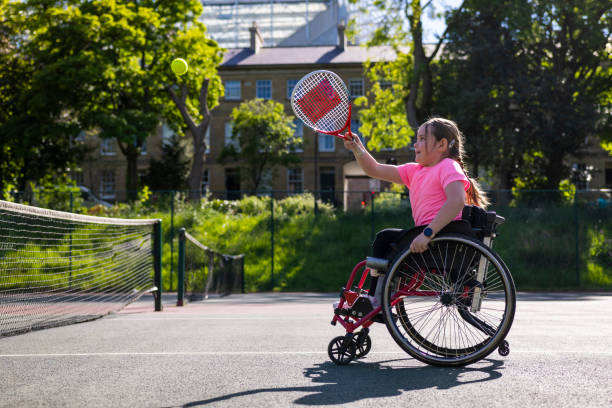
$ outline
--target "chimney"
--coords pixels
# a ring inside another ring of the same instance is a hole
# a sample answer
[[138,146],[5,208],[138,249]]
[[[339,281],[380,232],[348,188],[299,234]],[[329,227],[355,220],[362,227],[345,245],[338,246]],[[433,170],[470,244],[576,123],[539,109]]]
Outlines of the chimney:
[[250,48],[253,53],[258,53],[260,49],[263,45],[263,39],[259,30],[259,28],[255,20],[252,25],[249,29],[250,33]]
[[342,51],[346,50],[347,44],[347,40],[345,30],[346,32],[346,26],[344,20],[342,20],[338,26],[338,48]]

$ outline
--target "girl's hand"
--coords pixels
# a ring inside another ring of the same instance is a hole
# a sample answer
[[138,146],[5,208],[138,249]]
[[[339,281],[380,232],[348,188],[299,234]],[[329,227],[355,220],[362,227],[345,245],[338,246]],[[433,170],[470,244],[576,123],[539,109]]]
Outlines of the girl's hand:
[[410,246],[410,251],[416,253],[421,253],[427,250],[429,242],[431,241],[431,238],[427,237],[422,233],[416,237],[412,242]]
[[355,134],[351,132],[347,132],[343,135],[344,141],[344,146],[349,150],[354,151],[360,147],[361,143],[359,137]]

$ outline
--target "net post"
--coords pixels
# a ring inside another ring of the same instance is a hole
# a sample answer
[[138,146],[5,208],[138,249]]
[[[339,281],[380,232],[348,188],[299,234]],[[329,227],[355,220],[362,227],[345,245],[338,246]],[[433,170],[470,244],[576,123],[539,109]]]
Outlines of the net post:
[[154,294],[155,302],[155,311],[162,311],[163,308],[162,303],[162,221],[158,220],[153,227],[154,231],[153,244],[154,268],[154,281],[157,289]]
[[241,265],[241,293],[246,293],[245,290],[245,281],[244,262],[244,255],[242,255],[240,259]]
[[185,228],[180,228],[178,232],[178,240],[179,244],[178,247],[178,275],[177,302],[176,306],[184,306],[184,292],[185,284],[184,286],[185,266]]

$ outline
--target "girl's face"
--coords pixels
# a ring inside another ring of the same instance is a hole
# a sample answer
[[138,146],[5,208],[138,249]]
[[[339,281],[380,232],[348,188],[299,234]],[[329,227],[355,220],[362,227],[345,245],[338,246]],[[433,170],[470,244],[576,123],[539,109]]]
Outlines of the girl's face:
[[417,138],[414,145],[415,151],[415,161],[423,166],[433,166],[442,160],[445,149],[445,143],[442,141],[437,141],[430,131],[426,133],[427,126],[422,126],[418,129]]

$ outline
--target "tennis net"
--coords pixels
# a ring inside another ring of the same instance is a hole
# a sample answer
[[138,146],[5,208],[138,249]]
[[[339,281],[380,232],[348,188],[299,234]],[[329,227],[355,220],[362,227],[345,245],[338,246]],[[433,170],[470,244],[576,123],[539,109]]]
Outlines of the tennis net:
[[215,251],[201,243],[182,228],[179,230],[178,289],[178,295],[177,306],[183,306],[185,297],[188,301],[193,301],[207,299],[210,294],[217,294],[221,296],[225,296],[235,293],[244,293],[244,255],[238,255],[234,256],[220,253]]
[[86,216],[0,201],[0,337],[17,334],[33,330],[91,320],[119,310],[145,293],[152,291],[156,294],[155,309],[161,311],[159,267],[161,225],[159,220],[133,220]]

